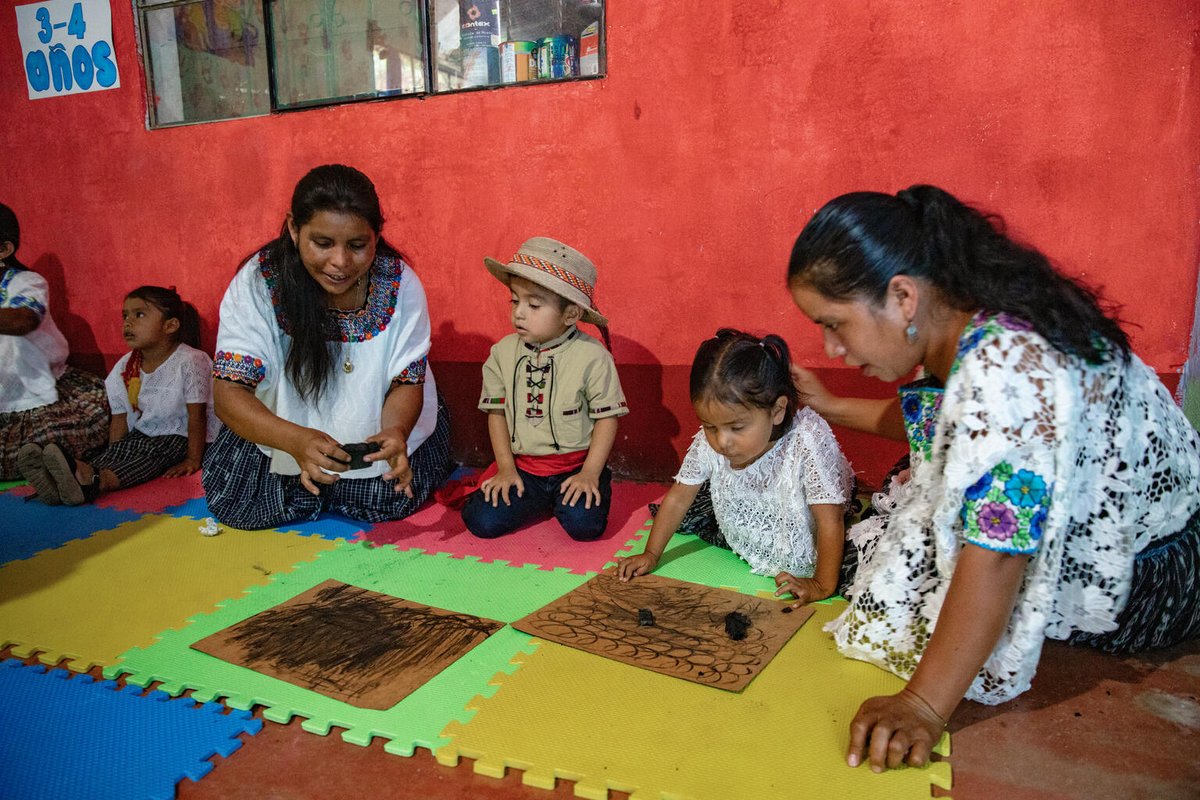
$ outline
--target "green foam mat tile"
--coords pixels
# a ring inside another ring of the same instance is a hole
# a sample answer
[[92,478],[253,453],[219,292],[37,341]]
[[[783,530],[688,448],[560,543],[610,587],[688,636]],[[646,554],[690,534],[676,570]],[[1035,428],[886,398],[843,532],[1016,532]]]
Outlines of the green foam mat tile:
[[[669,540],[662,559],[654,574],[713,587],[734,589],[745,594],[774,593],[776,586],[773,578],[753,574],[748,564],[731,551],[711,545],[695,536],[677,533]],[[652,520],[648,520],[644,528],[619,551],[615,554],[614,558],[633,556],[644,551]]]
[[157,644],[124,652],[121,663],[104,670],[106,678],[125,673],[129,682],[144,686],[161,680],[160,689],[174,695],[191,688],[195,699],[202,702],[222,697],[234,708],[248,709],[261,704],[264,718],[283,723],[295,716],[304,717],[303,729],[325,736],[333,726],[344,728],[343,740],[365,746],[376,736],[387,739],[386,751],[409,756],[417,745],[433,750],[449,742],[440,733],[449,722],[469,719],[466,705],[479,695],[489,696],[496,688],[489,682],[497,673],[515,670],[514,656],[534,648],[532,637],[505,626],[414,692],[387,710],[363,709],[191,649],[190,645],[331,579],[432,606],[507,622],[517,620],[573,589],[588,578],[561,570],[548,571],[388,547],[373,548],[366,544],[344,544],[222,606],[218,611],[193,618],[187,627],[162,633]]

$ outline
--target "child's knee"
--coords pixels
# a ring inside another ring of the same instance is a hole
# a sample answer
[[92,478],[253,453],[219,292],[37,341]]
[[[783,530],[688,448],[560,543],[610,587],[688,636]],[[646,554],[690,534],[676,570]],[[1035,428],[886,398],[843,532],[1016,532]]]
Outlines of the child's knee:
[[582,509],[582,502],[579,508],[572,509],[567,506],[568,511],[556,514],[558,520],[567,534],[575,541],[593,541],[600,538],[604,533],[607,526],[607,508],[602,509],[594,507],[590,510]]
[[491,539],[506,535],[514,530],[514,525],[499,508],[491,506],[483,497],[481,492],[476,492],[469,497],[462,511],[462,519],[469,532],[478,538]]

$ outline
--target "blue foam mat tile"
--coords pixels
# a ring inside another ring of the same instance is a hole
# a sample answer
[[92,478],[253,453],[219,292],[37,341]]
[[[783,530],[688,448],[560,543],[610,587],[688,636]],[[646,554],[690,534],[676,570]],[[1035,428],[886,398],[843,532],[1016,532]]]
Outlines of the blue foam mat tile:
[[36,500],[28,500],[23,496],[6,492],[0,495],[0,564],[29,558],[43,550],[59,547],[72,540],[85,538],[98,531],[108,530],[140,517],[139,512],[111,509],[91,505],[73,506],[48,506]]
[[172,699],[164,692],[154,691],[142,696],[143,689],[132,685],[121,688],[113,681],[94,681],[92,677],[10,659],[0,663],[0,731],[4,731],[0,752],[0,790],[4,796],[29,800],[60,800],[64,798],[172,800],[177,783],[185,777],[196,782],[213,768],[211,756],[227,757],[242,745],[239,734],[256,734],[264,724],[245,711],[227,713],[220,703],[200,704],[186,698]]
[[[332,540],[342,539],[351,540],[361,532],[368,532],[373,527],[371,523],[350,518],[334,512],[323,512],[318,520],[312,521],[287,523],[276,527],[274,530],[298,533],[302,535],[317,536]],[[195,518],[200,521],[212,516],[204,498],[195,498],[184,503],[164,509],[162,513],[177,517]]]

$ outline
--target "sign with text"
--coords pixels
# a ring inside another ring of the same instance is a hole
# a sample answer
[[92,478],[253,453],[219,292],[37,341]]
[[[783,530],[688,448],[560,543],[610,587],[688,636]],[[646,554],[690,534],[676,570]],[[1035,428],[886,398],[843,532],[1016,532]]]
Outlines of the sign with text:
[[112,43],[111,15],[109,5],[105,0],[48,0],[44,2],[16,6],[15,11],[29,98],[36,99],[116,88],[120,85]]

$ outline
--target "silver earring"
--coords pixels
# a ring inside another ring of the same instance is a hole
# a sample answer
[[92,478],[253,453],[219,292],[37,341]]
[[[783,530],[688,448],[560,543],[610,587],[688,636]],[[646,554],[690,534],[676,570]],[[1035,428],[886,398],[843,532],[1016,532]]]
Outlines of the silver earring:
[[904,332],[906,339],[909,344],[915,344],[917,339],[918,331],[914,323],[910,321]]

